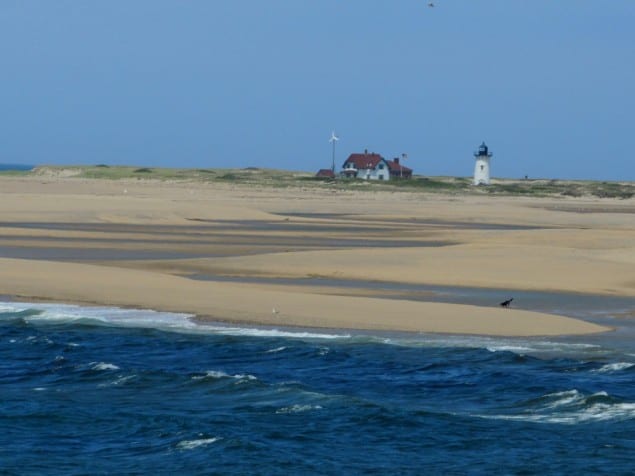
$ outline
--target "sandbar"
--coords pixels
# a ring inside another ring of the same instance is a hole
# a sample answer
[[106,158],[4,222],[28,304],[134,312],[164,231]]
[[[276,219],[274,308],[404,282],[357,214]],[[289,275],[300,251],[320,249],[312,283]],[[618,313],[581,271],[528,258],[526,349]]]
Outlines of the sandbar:
[[0,293],[18,298],[144,308],[189,313],[204,319],[242,324],[514,336],[570,335],[603,332],[608,328],[579,319],[512,308],[489,307],[380,298],[365,294],[327,293],[316,287],[191,280],[188,276],[197,273],[236,277],[245,276],[300,278],[307,276],[506,289],[557,291],[635,297],[635,220],[624,208],[633,206],[632,200],[563,197],[539,198],[474,195],[450,195],[378,191],[370,189],[345,191],[319,187],[279,189],[221,183],[99,180],[70,177],[1,177],[0,184]]

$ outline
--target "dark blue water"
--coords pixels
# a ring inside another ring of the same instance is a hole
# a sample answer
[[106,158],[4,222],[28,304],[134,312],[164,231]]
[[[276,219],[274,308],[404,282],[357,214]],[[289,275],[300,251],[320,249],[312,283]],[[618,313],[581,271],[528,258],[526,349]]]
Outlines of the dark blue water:
[[200,326],[181,315],[115,309],[36,304],[2,303],[0,307],[0,474],[10,474],[386,474],[632,474],[635,470],[635,355],[629,347],[611,347],[611,336],[573,339],[504,339],[457,336],[405,335],[368,336],[334,332],[328,333]]
[[31,165],[19,164],[4,164],[0,163],[0,171],[27,171],[31,170],[35,167]]

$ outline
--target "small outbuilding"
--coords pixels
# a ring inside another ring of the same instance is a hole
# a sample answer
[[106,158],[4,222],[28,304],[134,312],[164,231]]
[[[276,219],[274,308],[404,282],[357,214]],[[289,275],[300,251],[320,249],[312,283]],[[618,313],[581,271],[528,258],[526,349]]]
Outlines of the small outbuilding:
[[412,169],[404,166],[400,163],[400,159],[397,157],[391,161],[387,161],[390,173],[391,178],[400,179],[408,179],[412,178]]
[[335,179],[336,176],[333,170],[329,169],[321,169],[317,172],[316,177],[320,178],[324,178]]

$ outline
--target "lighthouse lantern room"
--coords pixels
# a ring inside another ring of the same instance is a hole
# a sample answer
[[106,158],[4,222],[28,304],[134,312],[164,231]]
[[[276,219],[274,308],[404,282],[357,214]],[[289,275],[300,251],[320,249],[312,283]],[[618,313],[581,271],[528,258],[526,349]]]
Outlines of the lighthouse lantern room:
[[489,151],[487,145],[483,142],[480,146],[477,152],[473,153],[476,160],[474,172],[474,185],[490,185],[490,159],[492,155]]

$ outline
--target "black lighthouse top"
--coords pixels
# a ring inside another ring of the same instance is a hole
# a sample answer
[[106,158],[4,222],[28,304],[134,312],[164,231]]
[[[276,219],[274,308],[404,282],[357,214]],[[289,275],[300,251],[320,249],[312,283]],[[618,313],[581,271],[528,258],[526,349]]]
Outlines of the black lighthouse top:
[[489,153],[487,145],[483,142],[479,147],[478,151],[474,153],[475,158],[476,157],[491,157],[493,153]]

